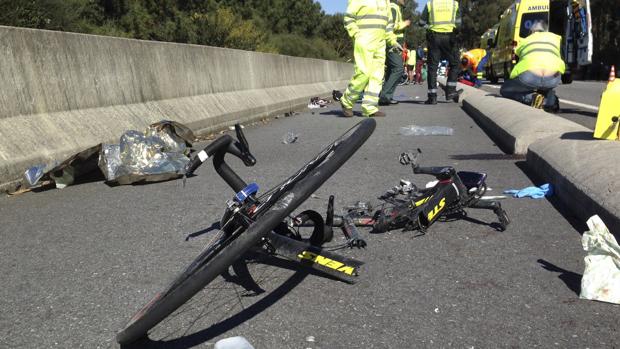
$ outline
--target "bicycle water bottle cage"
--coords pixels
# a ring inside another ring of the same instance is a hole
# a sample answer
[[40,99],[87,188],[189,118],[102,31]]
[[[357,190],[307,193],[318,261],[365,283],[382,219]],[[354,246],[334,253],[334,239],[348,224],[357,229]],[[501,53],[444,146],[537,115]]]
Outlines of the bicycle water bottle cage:
[[258,184],[254,183],[250,183],[247,187],[243,189],[239,192],[235,194],[235,196],[234,200],[239,203],[243,204],[249,196],[256,194],[258,192],[259,188]]

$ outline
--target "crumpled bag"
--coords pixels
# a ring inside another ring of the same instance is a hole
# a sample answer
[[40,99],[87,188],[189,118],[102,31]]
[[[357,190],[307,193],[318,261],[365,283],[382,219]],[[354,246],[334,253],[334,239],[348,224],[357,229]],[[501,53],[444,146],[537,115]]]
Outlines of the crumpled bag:
[[545,197],[552,196],[554,192],[552,184],[544,184],[539,187],[528,187],[518,190],[510,189],[512,190],[505,190],[503,194],[510,194],[514,197],[517,198],[530,197],[534,199],[540,199]]
[[583,248],[588,254],[585,258],[585,270],[582,278],[580,298],[620,304],[620,247],[614,237],[609,231],[599,216],[595,215],[588,220],[587,224],[590,230],[584,233],[582,237],[582,244]]
[[188,146],[195,138],[190,129],[183,125],[173,121],[162,121],[151,125],[143,132],[132,130],[127,131],[121,136],[119,144],[102,144],[99,160],[99,167],[108,182],[123,185],[144,181],[149,182],[156,182],[180,177],[183,173],[186,165],[190,161],[188,155],[190,150]]

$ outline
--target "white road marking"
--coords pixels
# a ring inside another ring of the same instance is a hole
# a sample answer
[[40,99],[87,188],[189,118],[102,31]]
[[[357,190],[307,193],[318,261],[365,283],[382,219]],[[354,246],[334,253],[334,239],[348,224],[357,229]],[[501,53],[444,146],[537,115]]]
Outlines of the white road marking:
[[[597,111],[600,109],[596,106],[590,105],[572,101],[560,98],[560,102],[562,103],[571,105],[595,111]],[[484,85],[492,88],[499,89],[501,88],[501,86],[493,85]]]
[[560,103],[568,104],[586,109],[589,109],[594,111],[598,111],[599,109],[598,107],[590,105],[577,102],[575,102],[563,99],[560,98]]

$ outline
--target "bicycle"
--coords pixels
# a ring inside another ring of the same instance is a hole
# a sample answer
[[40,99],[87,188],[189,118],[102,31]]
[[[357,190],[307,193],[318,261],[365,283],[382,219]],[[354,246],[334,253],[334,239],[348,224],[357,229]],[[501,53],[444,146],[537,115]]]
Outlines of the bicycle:
[[288,229],[284,220],[315,191],[361,147],[374,131],[377,123],[372,119],[367,119],[357,124],[324,149],[318,155],[290,177],[261,196],[257,196],[258,186],[254,183],[248,185],[224,162],[225,154],[231,154],[241,159],[245,166],[255,166],[256,160],[250,152],[248,143],[239,125],[235,126],[237,141],[231,135],[224,135],[208,145],[189,162],[186,168],[186,176],[191,176],[201,164],[212,158],[216,171],[233,190],[236,194],[228,203],[220,223],[220,229],[190,265],[175,278],[162,292],[158,293],[140,310],[130,320],[123,330],[117,334],[116,339],[122,345],[128,345],[148,336],[148,331],[155,326],[239,260],[240,256],[254,248],[270,253],[279,253],[306,266],[316,269],[347,282],[353,282],[358,273],[360,262],[322,249],[320,245],[329,239],[326,233],[317,234],[312,241],[297,236]]
[[[367,203],[359,202],[352,206],[345,208],[346,213],[339,216],[334,216],[332,225],[352,230],[351,226],[368,227],[372,228],[371,233],[384,233],[388,231],[399,229],[406,231],[418,231],[420,235],[424,235],[432,224],[441,218],[456,214],[466,215],[465,208],[484,209],[493,210],[499,221],[498,230],[504,231],[510,223],[507,213],[503,209],[500,202],[496,200],[487,200],[483,197],[487,189],[486,182],[487,174],[478,172],[456,171],[452,166],[436,167],[419,167],[418,158],[421,152],[418,148],[418,153],[402,153],[399,157],[399,162],[403,165],[411,165],[414,174],[426,174],[435,176],[437,181],[432,187],[421,189],[409,181],[401,180],[399,185],[389,190],[378,198],[382,202],[381,208],[373,212],[372,207]],[[335,215],[328,210],[328,216]]]

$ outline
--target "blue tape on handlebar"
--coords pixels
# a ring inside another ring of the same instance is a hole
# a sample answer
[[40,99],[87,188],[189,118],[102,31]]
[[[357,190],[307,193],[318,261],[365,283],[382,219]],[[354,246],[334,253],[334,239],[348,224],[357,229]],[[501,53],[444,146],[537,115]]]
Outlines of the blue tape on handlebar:
[[235,194],[235,197],[238,202],[243,203],[248,197],[257,193],[259,189],[259,187],[257,183],[250,183],[247,187],[243,189],[239,192]]

